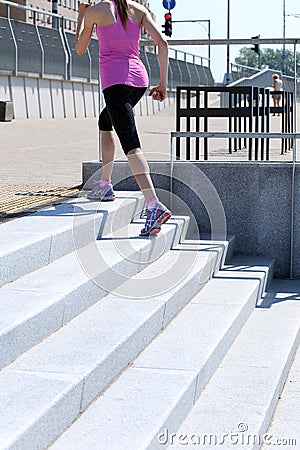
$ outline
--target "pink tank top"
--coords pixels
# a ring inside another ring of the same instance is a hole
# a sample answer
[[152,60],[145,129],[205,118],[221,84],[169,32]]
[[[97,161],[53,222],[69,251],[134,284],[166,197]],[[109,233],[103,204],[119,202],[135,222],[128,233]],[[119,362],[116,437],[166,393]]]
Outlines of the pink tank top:
[[99,42],[99,66],[102,89],[117,84],[124,84],[137,87],[148,87],[148,75],[139,55],[139,43],[141,27],[130,18],[128,18],[126,30],[124,30],[115,2],[112,0],[115,8],[116,22],[110,25],[104,26],[97,26],[96,31]]

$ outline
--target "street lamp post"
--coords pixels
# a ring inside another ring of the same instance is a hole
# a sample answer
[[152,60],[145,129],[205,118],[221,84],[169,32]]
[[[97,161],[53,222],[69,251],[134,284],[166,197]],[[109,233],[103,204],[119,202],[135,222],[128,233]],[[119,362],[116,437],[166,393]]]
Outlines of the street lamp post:
[[[227,86],[230,82],[230,46],[228,42],[227,47],[227,56],[226,75],[226,84]],[[227,5],[227,38],[229,41],[230,37],[230,0],[228,0]]]
[[[208,41],[210,41],[211,35],[211,30],[210,19],[196,19],[194,20],[184,20],[172,21],[172,23],[198,23],[207,22],[208,24],[208,29],[206,30],[208,34]],[[209,67],[210,67],[211,49],[210,43],[208,43],[208,53]],[[202,27],[205,29],[206,29],[204,26]]]
[[286,9],[285,0],[283,0],[283,44],[282,63],[282,71],[284,75],[286,72],[286,61],[285,46],[286,28]]

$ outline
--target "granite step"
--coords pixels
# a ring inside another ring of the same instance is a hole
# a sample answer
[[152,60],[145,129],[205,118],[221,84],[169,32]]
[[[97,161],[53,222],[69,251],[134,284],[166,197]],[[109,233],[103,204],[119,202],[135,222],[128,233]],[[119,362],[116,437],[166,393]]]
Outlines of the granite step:
[[[45,448],[59,436],[83,411],[134,359],[166,326],[171,320],[209,280],[222,260],[224,246],[220,245],[217,252],[215,244],[212,252],[209,243],[186,241],[164,253],[150,252],[150,261],[145,265],[145,256],[138,261],[144,266],[143,270],[132,276],[100,301],[94,304],[46,339],[22,355],[0,373],[0,392],[3,408],[2,421],[0,429],[1,448],[35,448],[37,441],[39,448]],[[162,239],[174,225],[167,223],[158,236]],[[10,405],[18,405],[17,411]]]
[[[222,442],[228,449],[259,449],[263,445],[277,445],[275,438],[293,438],[292,430],[285,429],[285,435],[276,435],[273,427],[268,435],[268,428],[299,344],[300,338],[300,321],[299,282],[293,282],[286,280],[274,280],[268,290],[267,294],[253,312],[226,356],[205,389],[189,415],[179,429],[174,431],[175,435],[168,442],[170,448],[178,449],[183,447],[179,436],[185,436],[185,448],[194,448],[195,444],[192,439],[202,443],[202,448],[209,448]],[[208,441],[203,441],[205,435],[211,436],[210,446]],[[294,409],[291,404],[290,410]],[[281,433],[280,427],[277,431]]]
[[184,237],[189,217],[178,217],[172,219],[164,225],[157,237],[141,238],[139,234],[143,221],[138,220],[101,238],[62,257],[43,267],[1,287],[0,292],[0,367],[4,367],[24,352],[63,326],[73,318],[105,296],[115,288],[129,279],[178,243]]
[[127,225],[133,218],[138,216],[144,204],[143,195],[139,192],[128,192],[118,191],[116,201],[102,203],[98,201],[90,201],[83,197],[73,199],[61,204],[43,209],[36,212],[0,225],[0,286],[13,281],[50,263],[73,251],[75,242],[76,249],[85,246],[100,236],[104,236]]
[[[261,450],[269,449],[271,444],[283,447],[288,450],[295,450],[300,447],[300,429],[299,425],[300,409],[300,347],[299,345],[296,354],[278,401],[277,405],[270,424],[265,434]],[[300,304],[300,282],[297,280],[286,282],[277,281],[272,285],[280,295],[277,294],[277,301],[282,301],[291,303],[295,302]],[[299,319],[297,319],[299,324]]]
[[171,433],[176,432],[209,381],[234,341],[238,336],[247,320],[253,312],[262,288],[272,277],[274,261],[268,258],[255,259],[255,266],[248,261],[248,271],[243,271],[241,258],[233,259],[230,266],[221,270],[197,292],[163,332],[159,334],[118,378],[73,424],[50,448],[54,450],[74,448],[81,450],[89,448],[122,449],[126,450],[161,449],[166,445],[165,438],[166,429]]

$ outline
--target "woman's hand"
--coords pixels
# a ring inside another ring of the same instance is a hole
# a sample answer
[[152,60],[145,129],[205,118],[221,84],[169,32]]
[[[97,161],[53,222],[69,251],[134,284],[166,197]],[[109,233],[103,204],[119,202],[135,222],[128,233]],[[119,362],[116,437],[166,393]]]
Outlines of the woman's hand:
[[79,15],[83,16],[84,15],[85,15],[88,9],[92,6],[92,2],[88,2],[90,3],[80,3],[79,6]]
[[154,87],[150,90],[149,94],[154,100],[162,102],[163,101],[166,99],[166,87],[161,84],[159,85]]

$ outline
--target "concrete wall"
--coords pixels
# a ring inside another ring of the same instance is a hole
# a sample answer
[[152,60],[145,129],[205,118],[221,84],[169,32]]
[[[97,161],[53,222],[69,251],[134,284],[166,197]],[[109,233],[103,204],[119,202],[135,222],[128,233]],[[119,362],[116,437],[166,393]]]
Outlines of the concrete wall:
[[[236,235],[236,253],[250,255],[263,255],[275,258],[276,262],[275,275],[280,278],[289,278],[290,274],[292,215],[292,179],[293,167],[292,163],[218,162],[199,162],[195,163],[176,161],[174,165],[173,180],[173,194],[180,199],[180,209],[175,205],[179,203],[173,200],[173,209],[178,213],[185,213],[183,205],[190,209],[196,218],[201,233],[211,231],[213,221],[216,230],[222,231],[222,213],[218,201],[222,206],[225,213],[227,233]],[[300,278],[300,164],[295,165],[294,227],[293,258],[293,278]],[[151,162],[150,167],[153,174],[156,187],[164,191],[170,191],[170,163],[164,162]],[[137,185],[130,175],[129,167],[124,162],[116,162],[114,172],[114,180],[121,180],[117,188],[133,190],[137,189]],[[85,184],[93,173],[101,167],[101,163],[92,162],[83,164],[83,179]],[[215,217],[211,220],[214,213]]]
[[[99,102],[98,83],[94,82],[74,81],[63,80],[52,78],[41,78],[25,76],[17,76],[0,74],[0,100],[9,100],[13,102],[14,108],[14,114],[16,119],[32,118],[74,118],[97,117],[99,112]],[[162,103],[156,102],[146,94],[135,109],[135,115],[152,115],[174,102],[175,96],[175,92],[171,92],[166,101]]]

